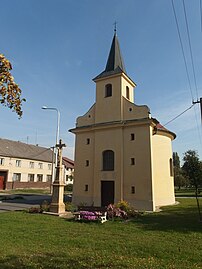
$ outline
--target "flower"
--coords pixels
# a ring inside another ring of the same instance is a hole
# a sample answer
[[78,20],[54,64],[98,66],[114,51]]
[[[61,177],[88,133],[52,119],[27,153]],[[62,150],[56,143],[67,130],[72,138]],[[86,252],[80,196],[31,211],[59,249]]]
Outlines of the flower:
[[98,218],[96,214],[96,213],[88,211],[80,211],[80,215],[81,219],[85,220],[89,220],[89,221],[93,220],[97,220]]

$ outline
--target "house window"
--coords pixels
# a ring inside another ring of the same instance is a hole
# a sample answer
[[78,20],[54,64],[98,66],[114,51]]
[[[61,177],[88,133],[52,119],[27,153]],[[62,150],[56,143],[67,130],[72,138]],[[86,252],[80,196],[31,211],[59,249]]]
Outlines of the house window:
[[131,186],[131,193],[134,194],[135,194],[135,186]]
[[133,133],[131,133],[131,141],[135,140],[135,134]]
[[113,171],[114,169],[114,152],[111,150],[107,150],[103,152],[103,171]]
[[34,182],[34,174],[28,174],[28,181]]
[[86,166],[89,166],[89,160],[86,160]]
[[38,163],[38,167],[39,169],[43,169],[43,163]]
[[29,164],[29,168],[34,168],[34,162],[30,162]]
[[86,183],[85,188],[86,193],[88,190],[88,185]]
[[50,164],[48,164],[48,170],[51,170],[52,165]]
[[130,95],[129,88],[130,87],[126,86],[126,98],[129,99],[130,99]]
[[107,84],[105,87],[105,97],[109,97],[112,96],[112,84]]
[[38,182],[42,182],[43,180],[43,174],[37,174],[37,180]]
[[90,143],[90,138],[87,138],[86,143],[88,146]]
[[16,167],[21,167],[21,160],[16,160]]
[[13,181],[20,181],[21,179],[21,174],[19,173],[14,173],[13,176]]
[[5,158],[4,160],[4,158],[0,158],[0,165],[4,165]]
[[52,180],[52,175],[47,175],[46,177],[46,181],[49,182],[53,181]]
[[135,158],[131,158],[131,165],[135,165]]
[[171,157],[169,160],[170,172],[170,176],[173,177],[173,162]]

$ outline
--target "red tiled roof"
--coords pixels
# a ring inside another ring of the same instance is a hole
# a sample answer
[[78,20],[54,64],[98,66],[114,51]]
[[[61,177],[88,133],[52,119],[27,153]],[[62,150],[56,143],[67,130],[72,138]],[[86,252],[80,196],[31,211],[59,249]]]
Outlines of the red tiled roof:
[[158,123],[156,127],[157,127],[157,129],[166,131],[170,131],[164,127],[164,126],[159,123]]
[[74,161],[66,157],[62,157],[62,162],[66,169],[68,168],[72,168],[73,170],[74,166]]
[[176,134],[172,132],[167,129],[162,125],[159,123],[158,122],[156,126],[157,130],[162,131],[169,133],[173,136],[173,140],[174,139],[176,138]]

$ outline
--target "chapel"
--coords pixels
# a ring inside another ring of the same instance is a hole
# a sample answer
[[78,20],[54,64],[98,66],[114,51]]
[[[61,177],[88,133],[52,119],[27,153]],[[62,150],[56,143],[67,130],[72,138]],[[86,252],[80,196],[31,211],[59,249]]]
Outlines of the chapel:
[[117,35],[115,31],[105,69],[93,79],[96,85],[96,98],[95,102],[85,115],[78,117],[76,121],[76,128],[69,130],[76,135],[75,146],[75,166],[73,196],[73,203],[77,205],[98,206],[105,206],[124,200],[128,202],[138,210],[155,211],[159,206],[175,204],[173,171],[172,150],[171,142],[175,139],[176,135],[162,126],[157,120],[151,116],[149,107],[145,105],[135,105],[134,94],[135,83],[127,74],[121,52]]

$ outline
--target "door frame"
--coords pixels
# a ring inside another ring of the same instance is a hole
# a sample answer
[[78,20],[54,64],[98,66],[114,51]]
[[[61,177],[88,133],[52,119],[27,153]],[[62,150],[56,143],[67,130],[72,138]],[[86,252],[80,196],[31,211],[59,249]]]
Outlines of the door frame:
[[[110,204],[114,204],[115,194],[115,181],[113,180],[101,180],[100,192],[101,196],[101,206],[108,206]],[[109,200],[108,204],[105,204],[104,201],[105,200],[103,195],[104,193],[104,184],[108,185],[106,184],[109,183],[110,183],[112,188],[111,191],[112,191],[111,196],[108,200]]]
[[0,176],[3,176],[4,180],[3,178],[3,190],[7,189],[6,188],[6,184],[8,176],[8,170],[0,170]]

